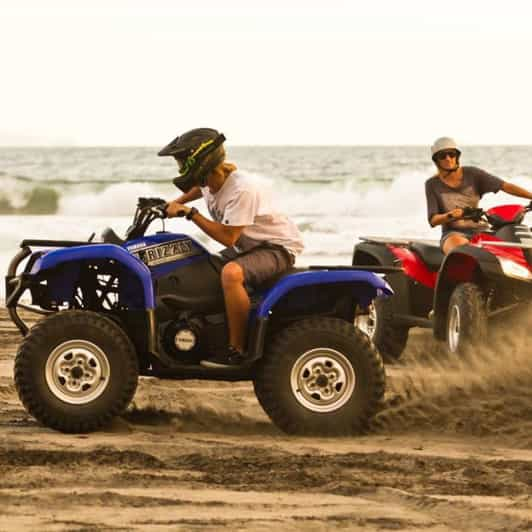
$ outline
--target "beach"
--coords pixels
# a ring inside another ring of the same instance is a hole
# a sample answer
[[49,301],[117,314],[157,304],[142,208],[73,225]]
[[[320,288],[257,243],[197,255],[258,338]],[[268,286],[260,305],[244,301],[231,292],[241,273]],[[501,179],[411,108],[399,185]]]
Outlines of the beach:
[[490,353],[472,362],[470,367],[449,365],[434,354],[439,350],[425,331],[413,330],[402,363],[387,366],[387,392],[385,404],[366,435],[338,438],[289,437],[277,430],[260,408],[250,382],[166,381],[142,377],[130,409],[102,431],[90,434],[66,435],[43,427],[27,414],[19,401],[12,379],[13,360],[21,338],[3,309],[0,316],[0,530],[80,531],[115,530],[267,530],[275,527],[280,530],[524,530],[532,527],[532,373],[527,353],[530,327],[500,353]]
[[[3,51],[0,138],[0,532],[209,531],[532,532],[532,119],[530,63],[532,3],[521,2],[323,1],[224,2],[5,0],[0,3],[0,46]],[[247,362],[223,373],[197,372],[197,364],[232,363],[235,347]],[[17,304],[30,335],[24,339],[9,317],[5,304]],[[158,378],[175,374],[256,379],[236,382]],[[248,255],[224,267],[219,255],[228,246]],[[288,260],[302,274],[274,278]],[[380,357],[356,326],[373,336]],[[50,427],[91,431],[64,434]]]

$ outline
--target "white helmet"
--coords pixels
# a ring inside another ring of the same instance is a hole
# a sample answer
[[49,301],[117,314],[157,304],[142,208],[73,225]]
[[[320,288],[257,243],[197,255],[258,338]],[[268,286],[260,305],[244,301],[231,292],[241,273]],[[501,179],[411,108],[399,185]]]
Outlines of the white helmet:
[[435,141],[431,147],[431,151],[432,159],[434,160],[436,154],[441,151],[448,150],[456,150],[460,156],[461,151],[458,147],[454,139],[447,137],[440,137]]

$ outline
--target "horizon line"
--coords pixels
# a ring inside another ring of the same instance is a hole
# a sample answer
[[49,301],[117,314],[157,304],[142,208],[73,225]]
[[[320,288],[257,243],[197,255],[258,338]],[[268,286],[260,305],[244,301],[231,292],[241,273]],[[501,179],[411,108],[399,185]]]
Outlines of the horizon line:
[[[380,144],[372,143],[364,144],[360,143],[354,144],[322,144],[318,143],[302,144],[273,144],[266,143],[262,144],[227,144],[228,147],[233,147],[238,148],[242,147],[247,148],[304,148],[308,147],[323,148],[346,147],[416,147],[425,148],[430,147],[430,144],[407,143],[393,144],[395,143],[386,143]],[[159,145],[151,144],[0,144],[0,149],[5,148],[35,148],[40,149],[47,148],[150,148],[159,149]],[[461,143],[461,146],[476,147],[532,147],[532,143]]]

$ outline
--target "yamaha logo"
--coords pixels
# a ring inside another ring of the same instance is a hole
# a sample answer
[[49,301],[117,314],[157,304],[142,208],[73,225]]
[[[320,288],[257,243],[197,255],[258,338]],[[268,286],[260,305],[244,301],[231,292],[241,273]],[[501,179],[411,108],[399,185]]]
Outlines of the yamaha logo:
[[189,351],[193,349],[196,345],[196,335],[189,329],[183,329],[178,331],[174,339],[175,344],[176,348],[182,351]]

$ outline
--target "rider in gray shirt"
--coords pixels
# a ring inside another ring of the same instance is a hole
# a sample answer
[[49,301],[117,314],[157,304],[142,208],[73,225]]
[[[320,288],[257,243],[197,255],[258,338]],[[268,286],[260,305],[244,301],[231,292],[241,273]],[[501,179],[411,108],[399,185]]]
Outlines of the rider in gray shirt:
[[447,255],[454,247],[468,243],[475,232],[483,228],[483,224],[463,219],[465,207],[477,208],[480,199],[487,192],[496,192],[502,190],[510,194],[532,200],[532,193],[492,175],[478,168],[458,165],[461,152],[452,138],[443,137],[436,140],[431,149],[432,153],[432,158],[438,169],[438,174],[427,180],[425,184],[428,220],[431,226],[442,225],[441,247]]
[[[503,185],[503,180],[475,167],[466,166],[462,168],[462,179],[456,188],[451,186],[437,175],[427,180],[425,186],[426,190],[428,215],[429,223],[434,215],[451,211],[456,208],[476,208],[482,196],[488,192],[498,193]],[[478,228],[482,225],[471,220],[456,220],[441,224],[443,233],[454,229],[473,229]]]

